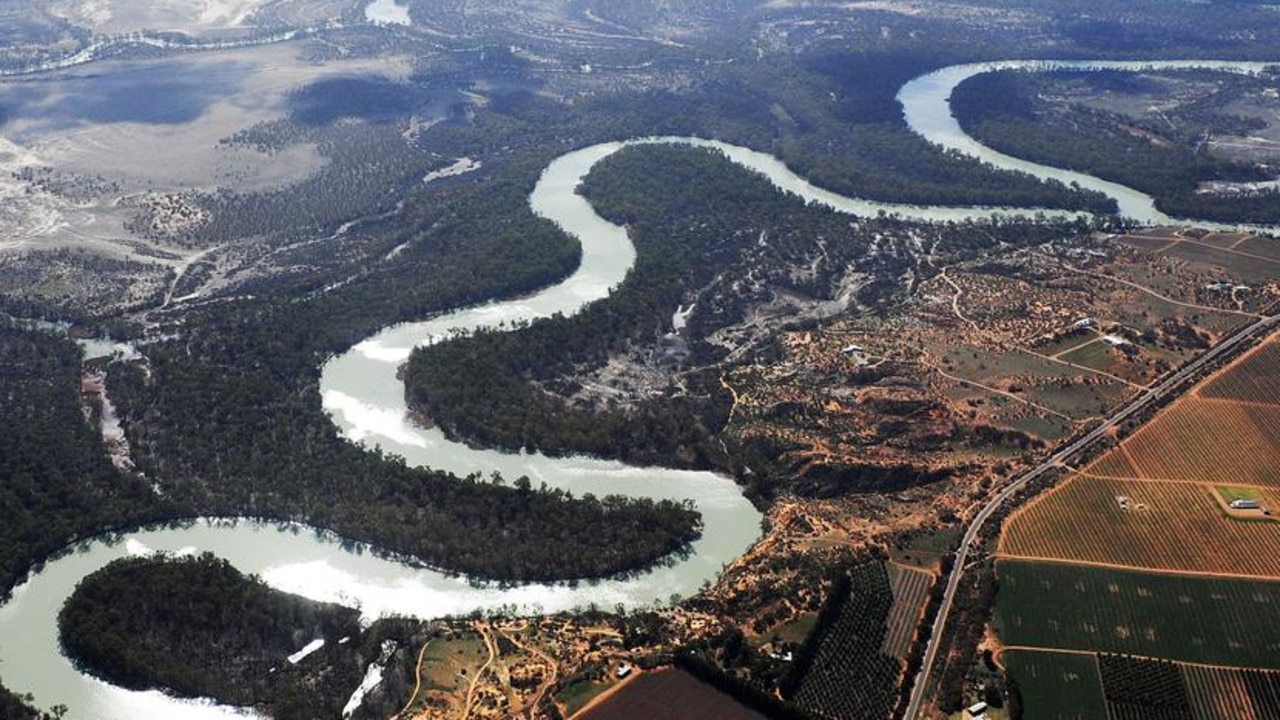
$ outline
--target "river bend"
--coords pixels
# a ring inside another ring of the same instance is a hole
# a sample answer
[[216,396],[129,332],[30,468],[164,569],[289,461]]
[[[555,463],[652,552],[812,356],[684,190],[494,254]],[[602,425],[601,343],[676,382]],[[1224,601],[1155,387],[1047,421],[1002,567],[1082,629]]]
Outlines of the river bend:
[[[59,650],[55,618],[79,579],[116,559],[137,553],[210,551],[282,590],[360,608],[367,619],[392,614],[427,618],[514,606],[529,612],[552,612],[590,605],[638,607],[662,604],[673,594],[692,595],[750,547],[759,536],[761,517],[730,479],[713,473],[630,467],[615,461],[482,451],[447,440],[439,430],[422,428],[409,422],[402,384],[395,375],[414,347],[438,341],[452,332],[507,325],[560,313],[570,315],[610,293],[635,262],[635,251],[624,229],[601,218],[574,189],[595,164],[626,146],[649,143],[680,143],[719,150],[734,162],[765,175],[780,189],[851,215],[871,215],[884,212],[919,221],[944,221],[1036,213],[1037,208],[927,207],[874,202],[841,196],[811,185],[771,155],[718,142],[689,138],[648,138],[591,146],[562,155],[546,168],[529,199],[534,212],[555,222],[582,243],[582,265],[563,282],[527,297],[461,309],[426,321],[397,325],[383,330],[324,365],[321,384],[324,407],[348,439],[403,456],[409,462],[463,475],[496,471],[575,492],[692,500],[704,518],[704,530],[689,556],[629,578],[566,584],[529,584],[506,589],[380,558],[362,548],[345,551],[338,536],[302,526],[275,526],[244,520],[204,520],[183,528],[133,531],[115,540],[90,540],[33,574],[0,609],[0,675],[11,690],[32,693],[41,708],[64,703],[79,720],[131,720],[144,717],[191,719],[242,717],[253,713],[204,701],[177,700],[156,692],[131,692],[79,673]],[[1263,64],[1199,61],[1144,63],[1017,61],[948,67],[913,80],[899,92],[910,128],[932,142],[999,166],[1104,192],[1118,201],[1122,215],[1148,224],[1175,222],[1155,209],[1152,198],[1128,188],[1082,174],[1023,161],[995,152],[963,134],[950,112],[948,97],[958,82],[981,72],[1003,69],[1216,69],[1254,74]],[[1072,212],[1048,211],[1046,217],[1073,217]]]

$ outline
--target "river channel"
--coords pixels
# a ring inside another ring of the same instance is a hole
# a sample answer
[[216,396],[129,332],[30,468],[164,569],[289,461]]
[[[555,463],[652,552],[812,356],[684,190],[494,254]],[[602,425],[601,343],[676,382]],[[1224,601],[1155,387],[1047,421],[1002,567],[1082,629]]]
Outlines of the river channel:
[[[131,720],[154,717],[189,719],[244,717],[252,712],[201,701],[176,700],[157,692],[129,692],[78,672],[58,649],[56,615],[80,579],[116,559],[137,553],[211,551],[281,590],[359,608],[368,619],[390,614],[427,618],[511,606],[527,612],[551,612],[587,606],[635,608],[665,604],[672,595],[691,596],[759,538],[761,518],[731,479],[713,473],[630,467],[617,462],[479,450],[448,441],[440,432],[410,423],[397,370],[414,347],[442,340],[452,332],[507,325],[560,313],[570,315],[610,293],[634,263],[636,253],[625,230],[599,217],[575,189],[594,165],[627,145],[667,142],[716,148],[740,165],[764,174],[780,189],[853,215],[896,214],[906,219],[941,221],[1035,213],[1036,208],[924,207],[872,202],[840,196],[813,186],[770,155],[713,141],[684,138],[650,138],[591,146],[562,155],[547,167],[529,198],[533,212],[554,221],[583,244],[581,266],[564,282],[527,297],[461,309],[432,319],[387,328],[324,365],[321,384],[324,407],[349,440],[403,456],[408,462],[460,474],[499,472],[583,494],[689,499],[703,515],[703,533],[689,555],[632,577],[574,584],[533,584],[504,588],[380,558],[366,548],[345,547],[337,536],[302,526],[273,526],[246,520],[205,520],[177,529],[139,530],[115,538],[88,540],[32,575],[0,609],[0,678],[14,692],[33,694],[38,707],[68,706],[70,718],[81,720]],[[993,69],[1079,69],[1212,68],[1236,72],[1258,73],[1262,64],[1197,61],[1149,63],[1081,63],[1020,61],[950,67],[913,80],[899,92],[909,125],[926,139],[1002,167],[1099,190],[1117,199],[1124,215],[1146,223],[1173,222],[1155,209],[1152,199],[1131,189],[1084,175],[1030,163],[994,152],[965,135],[950,114],[948,99],[955,84],[975,74]]]

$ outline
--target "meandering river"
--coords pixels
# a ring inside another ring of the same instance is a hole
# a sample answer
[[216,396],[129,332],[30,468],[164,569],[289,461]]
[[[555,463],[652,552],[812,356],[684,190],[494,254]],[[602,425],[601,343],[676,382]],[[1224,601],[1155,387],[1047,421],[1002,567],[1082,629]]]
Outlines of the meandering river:
[[[533,211],[556,222],[583,244],[582,264],[566,281],[530,296],[463,309],[428,320],[389,327],[326,364],[320,384],[325,408],[350,440],[402,455],[408,462],[462,474],[499,471],[511,479],[520,475],[574,492],[692,500],[704,518],[704,531],[688,556],[632,577],[571,585],[531,584],[504,589],[380,558],[363,548],[344,549],[339,537],[302,526],[281,527],[242,520],[207,520],[178,529],[138,530],[113,541],[94,539],[51,561],[15,590],[13,599],[0,608],[0,678],[13,691],[33,693],[39,706],[67,705],[71,719],[126,720],[153,717],[193,719],[236,717],[252,713],[207,702],[175,700],[160,693],[126,691],[78,672],[58,649],[56,615],[80,578],[130,553],[211,551],[282,590],[360,608],[368,619],[389,613],[426,618],[513,605],[531,612],[552,612],[595,604],[605,608],[664,604],[672,594],[691,595],[759,538],[761,517],[730,479],[713,473],[630,467],[617,462],[583,458],[560,459],[473,449],[410,422],[397,370],[414,347],[443,339],[452,331],[469,331],[580,310],[584,305],[607,296],[633,265],[636,253],[624,229],[602,219],[574,189],[595,164],[629,144],[672,142],[719,149],[736,163],[764,174],[779,188],[846,213],[871,216],[881,211],[923,221],[963,220],[1001,214],[1032,214],[1036,208],[924,207],[872,202],[844,197],[813,186],[770,155],[718,142],[688,138],[650,138],[593,146],[567,153],[549,165],[529,198]],[[964,134],[949,112],[950,90],[965,78],[989,70],[1207,68],[1256,74],[1263,64],[1198,61],[1145,63],[1019,61],[950,67],[912,80],[899,93],[909,125],[926,139],[1005,168],[1081,185],[1117,198],[1123,215],[1147,223],[1170,222],[1143,193],[1089,176],[1026,162],[991,151]]]

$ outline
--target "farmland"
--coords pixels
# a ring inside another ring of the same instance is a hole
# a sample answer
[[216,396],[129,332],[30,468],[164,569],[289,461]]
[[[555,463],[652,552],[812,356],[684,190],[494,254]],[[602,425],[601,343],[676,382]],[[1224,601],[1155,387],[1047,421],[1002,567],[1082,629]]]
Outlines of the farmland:
[[[1106,710],[1089,716],[1118,720],[1207,720],[1211,718],[1280,718],[1280,674],[1263,670],[1280,668],[1280,572],[1280,526],[1260,510],[1234,510],[1227,506],[1234,499],[1257,499],[1265,507],[1274,507],[1280,492],[1280,346],[1275,337],[1209,378],[1095,461],[1008,517],[998,544],[999,591],[994,621],[1012,675],[1022,686],[1030,717],[1051,717],[1068,693],[1055,665],[1098,663],[1098,690],[1080,691],[1092,701],[1096,691],[1103,694]],[[1209,251],[1209,244],[1190,243],[1187,252]],[[1028,649],[1084,651],[1076,656]]]
[[668,669],[644,674],[621,686],[618,690],[576,716],[580,720],[646,720],[657,717],[673,720],[700,720],[704,718],[722,718],[726,720],[764,720],[764,716],[742,705],[725,694],[700,681],[682,670]]
[[1280,489],[1280,374],[1280,344],[1274,338],[1221,371],[1166,409],[1084,470],[1010,516],[999,543],[1000,555],[1088,562],[1156,570],[1280,578],[1280,528],[1259,511],[1249,514],[1229,510],[1225,504],[1239,497],[1258,498],[1264,507],[1275,506]]
[[888,626],[881,649],[883,653],[901,660],[905,659],[920,621],[920,616],[934,579],[931,573],[892,564],[888,568],[893,601],[888,618]]
[[1009,672],[1017,681],[1024,699],[1025,717],[1040,720],[1095,720],[1106,717],[1107,710],[1096,658],[1093,654],[1076,654],[1015,650],[1003,653],[1002,658]]
[[1187,397],[1176,403],[1124,442],[1124,450],[1137,474],[1132,477],[1207,482],[1215,480],[1280,488],[1280,406]]
[[1183,671],[1195,720],[1218,720],[1222,718],[1239,718],[1243,720],[1280,720],[1280,673],[1263,671],[1214,668],[1199,666],[1184,666]]
[[1168,661],[1139,659],[1115,655],[1100,655],[1098,662],[1109,715],[1112,720],[1193,720],[1186,685],[1181,668],[1175,663]]
[[1219,375],[1200,388],[1197,393],[1199,397],[1280,404],[1280,342],[1273,341],[1263,345],[1245,357],[1233,367],[1231,372]]
[[1004,559],[996,564],[1000,586],[994,623],[1002,643],[1016,647],[1025,646],[1116,653],[1202,663],[1245,667],[1280,668],[1280,583],[1223,578],[1180,576]]
[[895,705],[897,680],[901,670],[900,662],[881,651],[884,644],[893,596],[888,574],[881,562],[870,562],[853,569],[851,588],[830,626],[825,628],[811,664],[801,680],[794,697],[796,704],[815,715],[829,717],[888,718]]
[[1002,537],[999,554],[1006,556],[1077,561],[1166,571],[1216,573],[1262,577],[1280,577],[1280,526],[1272,522],[1249,522],[1227,516],[1210,486],[1179,482],[1153,482],[1130,479],[1077,477],[1050,492],[1014,518]]
[[1225,668],[1119,656],[1018,649],[1002,652],[1001,661],[1020,686],[1026,718],[1068,720],[1103,718],[1123,720],[1280,720],[1280,672]]

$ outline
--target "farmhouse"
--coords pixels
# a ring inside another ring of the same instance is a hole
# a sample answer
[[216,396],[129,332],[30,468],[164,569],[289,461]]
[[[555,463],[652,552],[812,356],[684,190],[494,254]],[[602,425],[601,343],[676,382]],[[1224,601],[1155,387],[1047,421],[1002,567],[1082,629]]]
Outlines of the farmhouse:
[[979,702],[966,709],[967,715],[974,720],[985,717],[984,714],[988,707],[987,702]]
[[1260,509],[1261,505],[1258,499],[1239,498],[1231,501],[1230,506],[1233,509],[1239,510]]

